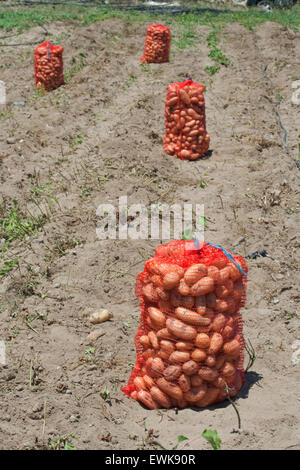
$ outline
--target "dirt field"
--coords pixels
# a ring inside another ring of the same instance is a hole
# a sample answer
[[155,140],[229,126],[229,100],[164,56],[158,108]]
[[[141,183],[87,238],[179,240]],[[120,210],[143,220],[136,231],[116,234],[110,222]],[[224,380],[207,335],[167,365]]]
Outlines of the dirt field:
[[[73,446],[79,449],[159,449],[159,443],[168,450],[175,446],[179,435],[187,437],[178,449],[209,449],[211,445],[200,436],[204,429],[216,429],[222,440],[222,449],[300,449],[299,433],[300,423],[299,365],[295,340],[299,340],[299,239],[299,171],[297,167],[299,107],[291,103],[292,83],[300,78],[300,35],[274,23],[266,23],[253,32],[238,24],[228,25],[220,36],[220,49],[233,63],[211,77],[204,69],[212,64],[206,40],[210,27],[196,27],[197,44],[182,51],[173,46],[170,64],[143,66],[139,61],[143,51],[146,23],[131,25],[115,18],[83,27],[71,22],[47,25],[51,39],[65,45],[64,62],[68,80],[65,86],[44,95],[36,92],[33,80],[33,46],[2,48],[0,62],[0,79],[6,83],[8,103],[25,101],[25,106],[10,104],[1,107],[0,150],[1,219],[6,218],[15,207],[28,219],[30,213],[39,217],[39,231],[11,242],[1,261],[18,259],[18,267],[7,264],[0,288],[0,338],[6,342],[7,366],[0,366],[0,449],[41,449]],[[237,432],[237,414],[229,402],[203,410],[147,410],[120,392],[128,379],[135,361],[134,339],[139,321],[139,304],[134,295],[135,278],[143,269],[145,260],[153,255],[157,241],[101,240],[96,238],[97,210],[99,203],[110,202],[117,204],[121,195],[128,195],[128,203],[204,203],[207,222],[205,239],[244,257],[259,249],[267,250],[268,256],[248,260],[249,271],[246,307],[242,310],[245,337],[250,340],[256,351],[256,360],[236,401],[242,424],[242,432]],[[206,116],[212,151],[209,158],[192,162],[180,161],[163,153],[164,103],[168,84],[188,77],[206,84]],[[88,334],[96,329],[88,320],[89,313],[105,307],[114,313],[113,319],[101,325],[104,335],[89,344]],[[18,37],[18,42],[41,42],[46,32],[38,26]],[[286,151],[276,109],[288,134]]]

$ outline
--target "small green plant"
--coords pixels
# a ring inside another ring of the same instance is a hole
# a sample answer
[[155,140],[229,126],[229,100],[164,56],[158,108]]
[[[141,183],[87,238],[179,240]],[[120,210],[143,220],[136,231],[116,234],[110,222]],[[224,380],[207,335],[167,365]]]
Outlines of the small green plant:
[[94,347],[90,347],[85,350],[85,354],[87,355],[88,359],[91,364],[94,364],[94,355],[95,349]]
[[179,444],[184,441],[190,439],[182,435],[179,435],[177,438],[178,442],[177,443],[172,449],[172,450],[176,450]]
[[213,26],[211,31],[206,39],[207,44],[210,49],[208,56],[215,62],[215,65],[205,67],[205,71],[212,76],[219,72],[221,65],[227,66],[229,65],[234,66],[233,62],[227,57],[223,53],[219,47],[216,46],[219,44],[219,38],[218,36],[222,29],[222,27],[218,26]]
[[75,136],[69,136],[69,142],[72,147],[73,150],[75,151],[78,147],[80,145],[83,143],[83,135],[79,133],[74,137]]
[[[182,435],[178,435],[180,436],[177,436],[177,443],[173,446],[171,450],[176,450],[181,442],[190,439]],[[162,450],[167,450],[164,446],[157,441],[156,440],[156,445],[157,443]],[[146,426],[145,426],[145,430],[146,430]],[[145,425],[145,422],[144,424]]]
[[31,193],[37,196],[45,195],[49,195],[52,194],[53,190],[51,187],[51,183],[49,182],[48,182],[44,184],[36,187],[36,188],[30,190]]
[[220,450],[221,448],[221,440],[216,430],[209,430],[205,429],[202,434],[202,437],[206,439],[211,445],[214,450]]
[[12,260],[11,261],[7,260],[4,261],[4,265],[1,269],[0,267],[0,276],[6,276],[6,274],[12,270],[15,266],[19,265],[19,260],[16,258]]
[[134,83],[136,81],[137,77],[133,75],[132,75],[128,78],[130,79],[127,79],[122,87],[123,90],[126,90],[126,88],[129,88],[133,82]]
[[91,193],[93,190],[93,188],[91,187],[86,187],[82,189],[81,193],[83,197],[88,197]]
[[212,76],[216,74],[220,70],[220,66],[206,66],[204,70],[209,74]]
[[226,66],[230,64],[233,64],[222,52],[219,48],[215,48],[213,49],[212,49],[208,55],[208,56],[218,64],[224,65]]
[[46,95],[47,92],[46,91],[44,87],[42,86],[40,86],[33,94],[33,95],[30,101],[33,102],[34,102],[38,99]]
[[110,397],[110,392],[108,388],[106,386],[100,393],[100,395],[103,399],[105,401],[109,399]]
[[49,439],[48,442],[48,446],[50,450],[77,450],[77,449],[69,440],[70,437],[73,438],[75,437],[73,433],[71,433],[66,437],[60,436],[55,440]]
[[[0,239],[3,238],[4,240],[4,246],[0,250],[0,254],[7,250],[10,243],[17,239],[21,239],[27,236],[31,235],[36,234],[38,230],[43,224],[45,220],[45,216],[37,216],[25,217],[18,208],[18,201],[13,199],[13,208],[11,209],[6,217],[4,215],[6,211],[5,204],[0,207]],[[1,217],[1,213],[3,214]]]

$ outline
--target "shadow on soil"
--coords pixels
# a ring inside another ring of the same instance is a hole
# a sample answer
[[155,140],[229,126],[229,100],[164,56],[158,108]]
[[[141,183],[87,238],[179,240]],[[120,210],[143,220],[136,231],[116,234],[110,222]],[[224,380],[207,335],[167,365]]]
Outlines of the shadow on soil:
[[[237,401],[239,399],[243,399],[247,398],[249,394],[249,390],[251,389],[253,385],[258,384],[256,385],[261,386],[259,383],[263,376],[255,372],[247,372],[245,375],[245,382],[237,396],[233,398],[233,401]],[[226,408],[232,404],[227,400],[223,402],[218,404],[209,406],[204,408],[191,408],[195,411],[201,412],[201,411],[209,409],[210,411]]]

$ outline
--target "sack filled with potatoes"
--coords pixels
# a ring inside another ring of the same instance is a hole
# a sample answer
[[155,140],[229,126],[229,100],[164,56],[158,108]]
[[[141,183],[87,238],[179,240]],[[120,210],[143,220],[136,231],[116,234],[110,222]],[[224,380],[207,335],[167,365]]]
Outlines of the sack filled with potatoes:
[[209,149],[210,137],[206,130],[205,106],[204,95],[204,85],[196,83],[189,79],[183,82],[177,83],[173,83],[168,86],[167,95],[165,103],[165,132],[163,146],[165,152],[178,158],[188,160],[195,160],[205,156]]
[[220,402],[236,395],[241,388],[244,380],[243,355],[245,344],[242,332],[242,321],[240,309],[244,305],[246,296],[247,266],[243,257],[233,255],[220,247],[205,242],[198,250],[192,243],[180,240],[156,247],[155,256],[147,261],[143,272],[138,275],[136,283],[136,295],[140,300],[141,315],[139,328],[135,338],[137,360],[127,385],[122,389],[129,397],[138,401],[150,409],[178,407],[204,407]]
[[148,63],[160,63],[169,62],[170,47],[171,41],[171,33],[168,27],[158,24],[160,25],[150,25],[147,30],[144,51],[142,59],[141,57],[141,62]]
[[35,83],[37,87],[44,87],[47,91],[55,89],[64,84],[63,65],[63,52],[64,48],[62,46],[53,44],[49,41],[45,41],[35,49],[34,58],[34,71]]

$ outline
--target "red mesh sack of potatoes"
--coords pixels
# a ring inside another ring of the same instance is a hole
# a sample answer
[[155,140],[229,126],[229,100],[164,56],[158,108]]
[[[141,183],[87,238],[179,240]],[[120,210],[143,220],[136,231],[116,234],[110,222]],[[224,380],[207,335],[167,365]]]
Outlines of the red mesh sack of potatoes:
[[46,41],[35,48],[34,60],[34,71],[35,83],[37,87],[43,86],[47,90],[51,90],[59,87],[64,83],[63,68],[63,58],[62,56],[64,48],[59,45],[53,45],[50,41]]
[[245,302],[247,277],[247,265],[242,257],[233,255],[222,248],[208,243],[203,243],[201,247],[195,248],[193,241],[174,241],[156,248],[155,256],[147,261],[143,272],[138,275],[136,283],[136,295],[140,300],[141,315],[139,328],[135,340],[137,360],[127,385],[121,390],[150,409],[178,407],[205,407],[237,395],[244,381],[244,367],[243,369],[245,343],[242,332],[242,319],[239,311]]
[[168,87],[165,105],[165,125],[166,129],[163,144],[164,151],[169,155],[173,155],[181,159],[194,160],[204,156],[209,149],[210,137],[206,130],[204,91],[204,85],[196,83],[190,79],[183,82],[170,84]]
[[150,63],[160,63],[169,62],[169,58],[171,38],[171,33],[168,27],[166,27],[160,24],[161,25],[152,25],[148,27],[145,41],[145,45],[144,52],[141,62]]

